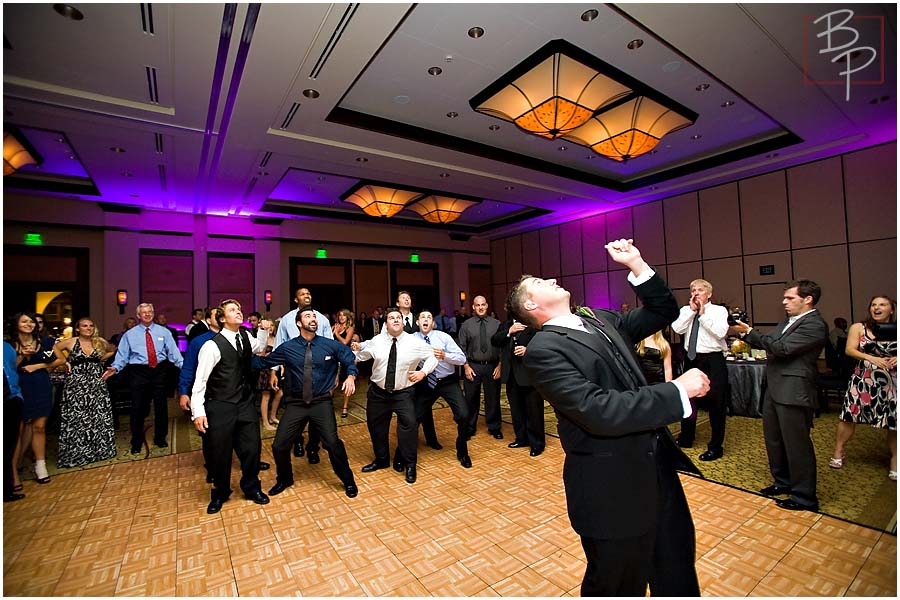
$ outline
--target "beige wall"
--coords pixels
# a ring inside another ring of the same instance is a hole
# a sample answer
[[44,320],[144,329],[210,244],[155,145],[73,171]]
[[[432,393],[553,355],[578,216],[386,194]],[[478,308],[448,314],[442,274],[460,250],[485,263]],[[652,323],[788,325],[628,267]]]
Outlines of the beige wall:
[[[559,276],[576,303],[617,309],[621,303],[636,301],[620,266],[607,261],[602,245],[610,239],[633,237],[646,259],[666,277],[680,302],[686,302],[689,281],[702,276],[714,284],[714,301],[744,306],[756,323],[775,323],[783,318],[780,302],[784,281],[803,278],[817,280],[824,292],[819,307],[828,322],[839,315],[854,321],[865,317],[868,298],[878,293],[897,296],[896,192],[896,142],[674,197],[491,242],[495,298],[503,297],[520,275],[523,263],[541,270],[529,273],[547,278]],[[760,275],[762,265],[774,265],[775,275]],[[581,257],[571,256],[581,248]]]
[[[193,305],[204,305],[208,294],[207,256],[209,252],[247,253],[255,257],[255,288],[253,295],[262,310],[262,291],[269,288],[273,293],[272,314],[280,315],[292,308],[284,300],[289,294],[289,262],[291,257],[313,257],[318,246],[325,245],[329,258],[408,262],[410,253],[418,252],[421,262],[439,264],[441,303],[449,308],[458,306],[458,292],[463,290],[469,293],[468,264],[490,265],[490,242],[474,238],[465,242],[449,240],[446,233],[417,228],[349,223],[328,223],[310,220],[286,220],[279,225],[258,225],[245,218],[195,215],[147,210],[134,214],[103,212],[95,202],[8,194],[4,198],[4,244],[23,244],[26,231],[42,233],[45,246],[89,248],[90,252],[90,312],[102,330],[110,334],[120,329],[123,319],[114,303],[116,288],[127,288],[131,295],[126,315],[133,314],[138,301],[140,253],[142,249],[193,251]],[[182,322],[190,315],[169,316],[171,322]],[[372,307],[364,304],[356,309],[369,312]]]

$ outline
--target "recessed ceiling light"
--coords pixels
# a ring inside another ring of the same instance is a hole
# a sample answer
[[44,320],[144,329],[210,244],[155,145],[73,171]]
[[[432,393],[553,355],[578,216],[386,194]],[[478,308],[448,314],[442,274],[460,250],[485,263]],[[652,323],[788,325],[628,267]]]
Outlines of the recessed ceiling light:
[[649,154],[654,155],[652,154],[657,154],[658,152],[658,150],[654,149],[649,152]]
[[69,156],[68,154],[68,159],[72,160],[76,160],[76,157],[74,155],[70,154]]
[[55,140],[59,143],[65,143],[65,138],[61,137],[59,137]]
[[779,156],[779,153],[775,152],[773,153],[768,154],[764,157],[769,158],[774,158]]
[[357,157],[355,160],[362,163],[368,162],[368,158],[364,157]]
[[589,9],[581,14],[580,19],[585,22],[589,22],[594,20],[599,16],[599,12],[595,9]]
[[130,172],[124,171],[121,174],[121,176],[128,178],[132,178],[133,176],[134,175]]
[[702,138],[702,134],[693,134],[690,139],[694,140],[698,140]]
[[72,20],[79,21],[84,19],[84,15],[76,8],[67,4],[53,4],[53,10],[63,17],[68,18]]
[[454,59],[455,58],[451,55],[446,55],[444,59],[445,61],[445,63],[452,63]]
[[559,147],[558,146],[558,151],[565,151],[569,148],[568,147],[564,145]]
[[454,111],[451,111],[445,114],[449,118],[456,118],[460,115],[458,113]]
[[302,91],[302,93],[305,97],[312,99],[317,99],[320,95],[320,94],[317,90],[313,89],[306,89]]
[[450,173],[444,172],[442,174],[441,172],[439,176],[442,178],[446,178],[450,177]]
[[267,176],[271,173],[267,172],[269,171],[259,170],[258,173],[259,176]]
[[733,106],[735,103],[734,101],[730,100],[726,101],[721,104],[721,107],[725,108]]
[[493,124],[489,126],[489,130],[494,131],[496,131],[500,129],[500,125],[494,124]]
[[122,148],[117,146],[114,146],[109,148],[111,152],[118,153],[124,153],[127,151],[126,150]]
[[564,196],[559,196],[558,199],[559,201],[563,201],[567,198]]
[[658,189],[658,187],[656,186],[650,186],[649,189],[650,190],[652,191]]
[[705,91],[710,88],[710,84],[706,83],[702,83],[704,84],[697,85],[695,88],[696,91],[701,92]]
[[404,105],[409,103],[410,99],[409,96],[405,95],[399,95],[394,97],[393,101],[398,104]]
[[436,76],[440,75],[442,72],[442,68],[437,66],[433,66],[429,68],[428,67],[427,71],[429,75]]
[[588,155],[587,154],[586,159],[591,160],[596,158],[596,155]]
[[505,190],[510,191],[515,189],[515,187],[511,185],[508,185],[504,187]]
[[468,36],[474,39],[479,38],[483,36],[485,32],[483,28],[477,26],[469,29],[468,32]]
[[643,46],[644,42],[642,39],[635,39],[631,41],[625,46],[630,50],[634,50],[638,49]]

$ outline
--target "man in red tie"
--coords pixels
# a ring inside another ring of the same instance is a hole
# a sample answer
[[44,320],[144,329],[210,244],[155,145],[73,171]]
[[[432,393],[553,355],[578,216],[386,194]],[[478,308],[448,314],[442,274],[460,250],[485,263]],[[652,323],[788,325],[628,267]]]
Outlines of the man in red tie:
[[152,397],[154,409],[154,445],[163,448],[167,447],[168,416],[166,390],[166,374],[170,364],[180,369],[184,361],[169,330],[154,322],[155,310],[151,303],[142,303],[137,306],[138,325],[125,332],[120,339],[116,355],[112,364],[101,377],[104,381],[128,366],[128,378],[131,395],[131,454],[139,454],[144,441],[143,423],[145,414],[149,411],[149,402]]

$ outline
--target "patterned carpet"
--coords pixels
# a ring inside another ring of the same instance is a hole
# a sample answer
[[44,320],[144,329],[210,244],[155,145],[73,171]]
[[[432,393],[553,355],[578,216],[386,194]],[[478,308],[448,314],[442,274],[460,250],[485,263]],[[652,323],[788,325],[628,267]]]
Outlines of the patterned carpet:
[[[897,484],[887,478],[890,455],[886,444],[884,432],[868,427],[859,427],[846,449],[845,467],[840,470],[830,469],[827,464],[833,448],[837,419],[837,412],[828,412],[817,419],[812,433],[818,464],[818,489],[820,512],[855,523],[896,534]],[[710,433],[708,417],[701,411],[698,422],[694,448],[685,450],[708,479],[755,493],[772,483],[763,443],[761,419],[732,416],[728,418],[724,457],[714,462],[699,462],[698,457],[705,449]],[[172,399],[169,404],[169,448],[150,447],[149,458],[200,450],[200,439],[191,423]],[[118,455],[114,458],[74,469],[59,469],[56,465],[57,438],[54,433],[48,433],[47,464],[51,476],[58,473],[144,459],[148,456],[146,451],[138,455],[130,455],[130,436],[127,416],[123,416],[117,433]],[[340,417],[342,399],[336,397],[334,403],[338,426],[365,422],[367,381],[362,381],[349,404],[349,415],[345,420]],[[556,418],[551,408],[545,402],[545,425],[547,434],[556,436]],[[501,398],[502,419],[506,423],[511,423],[509,408],[504,389]],[[24,479],[33,479],[28,459],[21,474]],[[261,428],[262,439],[272,439],[275,433]],[[447,403],[440,399],[435,405],[435,410],[448,409]],[[670,427],[676,435],[680,426],[675,424]],[[145,425],[152,428],[152,417],[148,417]],[[483,419],[478,426],[483,431]]]

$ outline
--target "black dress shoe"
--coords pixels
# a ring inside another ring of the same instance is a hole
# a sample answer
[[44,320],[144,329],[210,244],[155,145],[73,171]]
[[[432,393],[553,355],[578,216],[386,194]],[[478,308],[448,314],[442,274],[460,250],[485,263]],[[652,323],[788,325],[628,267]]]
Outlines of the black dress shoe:
[[270,501],[269,497],[260,490],[258,490],[250,494],[245,494],[245,497],[250,500],[257,504],[264,505],[269,503]]
[[214,481],[213,477],[211,473],[207,473],[206,478],[206,483],[213,483]]
[[403,472],[404,468],[404,466],[402,462],[396,459],[393,463],[393,467],[395,471],[399,472]]
[[529,445],[526,443],[521,442],[517,441],[508,444],[508,448],[517,448],[526,447]]
[[535,457],[541,455],[544,450],[543,446],[540,448],[532,448],[530,451],[530,456]]
[[3,502],[12,502],[24,499],[27,495],[20,493],[11,493],[3,497]]
[[767,487],[760,490],[759,492],[761,495],[768,496],[791,494],[793,492],[789,486],[783,486],[776,484]]
[[305,450],[302,444],[303,443],[299,443],[294,445],[293,453],[295,457],[303,457],[305,453]]
[[472,463],[470,458],[467,454],[463,456],[458,458],[459,461],[461,465],[465,468],[470,468],[472,467]]
[[722,457],[724,453],[723,449],[719,449],[715,450],[708,450],[699,456],[699,460],[704,461],[713,461],[718,459]]
[[410,465],[406,467],[405,478],[406,482],[411,484],[415,482],[417,477],[416,466],[414,465]]
[[307,457],[309,464],[317,464],[320,462],[320,458],[318,452],[313,451],[309,451],[308,453],[307,451]]
[[444,449],[443,448],[443,447],[439,442],[435,441],[433,442],[428,442],[425,444],[433,449],[438,450]]
[[286,483],[278,482],[269,490],[268,495],[271,496],[277,495],[281,493],[293,485],[294,481],[290,481],[292,482]]
[[499,440],[502,439],[503,439],[503,435],[501,431],[494,431],[490,433],[494,438]]
[[776,505],[781,508],[788,510],[796,511],[805,510],[813,512],[819,512],[819,506],[818,502],[811,505],[802,505],[789,498],[784,500],[776,499]]
[[260,461],[259,466],[259,470],[261,471],[265,471],[270,469],[270,467],[271,467],[269,463],[264,461]]
[[226,500],[225,498],[215,497],[210,502],[207,508],[207,514],[216,514],[221,510],[222,506]]
[[362,467],[361,471],[365,473],[376,471],[376,470],[388,468],[390,465],[387,461],[381,462],[377,460]]
[[168,447],[168,443],[164,440],[160,441],[158,441],[154,442],[154,445],[161,448],[164,448]]
[[679,437],[676,441],[677,445],[681,448],[692,448],[693,444],[693,442],[682,441]]
[[345,487],[345,492],[348,497],[353,498],[358,495],[358,487],[354,484],[350,484]]
[[142,450],[141,447],[134,447],[132,446],[130,450],[131,454],[136,455],[136,454],[140,454]]

